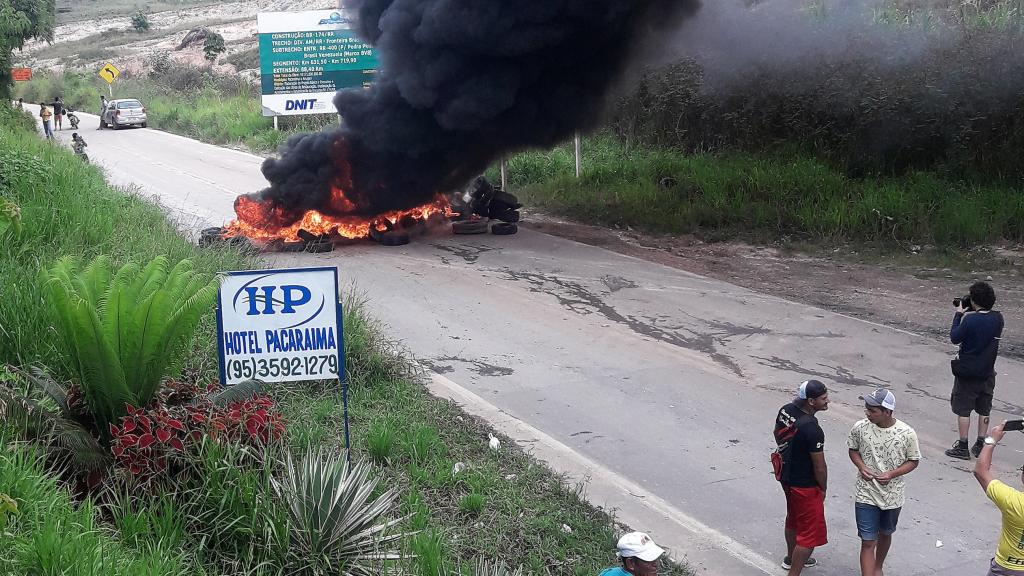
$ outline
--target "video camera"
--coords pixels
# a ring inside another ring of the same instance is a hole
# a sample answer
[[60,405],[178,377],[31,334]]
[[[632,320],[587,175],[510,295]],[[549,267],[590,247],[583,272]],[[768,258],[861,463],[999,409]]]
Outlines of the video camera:
[[954,307],[961,307],[967,310],[972,309],[972,304],[971,299],[969,295],[953,299],[953,303]]

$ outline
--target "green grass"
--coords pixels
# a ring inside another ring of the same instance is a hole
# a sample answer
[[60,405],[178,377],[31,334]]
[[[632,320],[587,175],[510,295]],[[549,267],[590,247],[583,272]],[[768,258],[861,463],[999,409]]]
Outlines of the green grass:
[[8,495],[17,503],[18,512],[8,518],[6,533],[0,535],[0,563],[4,574],[87,576],[133,576],[141,574],[152,576],[183,576],[197,573],[179,559],[180,552],[172,546],[155,548],[134,545],[117,536],[115,532],[101,522],[99,510],[91,501],[73,502],[68,492],[48,473],[41,456],[29,447],[8,443],[12,439],[0,430],[0,445],[7,448],[0,454],[0,492]]
[[[669,150],[628,147],[609,134],[584,139],[582,178],[575,178],[571,144],[543,152],[527,152],[509,159],[509,184],[526,204],[592,223],[634,227],[659,233],[701,232],[716,237],[743,236],[761,240],[774,239],[784,235],[816,239],[887,240],[905,243],[961,246],[1003,240],[1018,242],[1024,240],[1024,191],[1015,186],[947,180],[932,172],[915,172],[895,177],[848,178],[827,164],[799,154],[778,155],[733,153],[687,155]],[[488,175],[499,178],[495,168]]]

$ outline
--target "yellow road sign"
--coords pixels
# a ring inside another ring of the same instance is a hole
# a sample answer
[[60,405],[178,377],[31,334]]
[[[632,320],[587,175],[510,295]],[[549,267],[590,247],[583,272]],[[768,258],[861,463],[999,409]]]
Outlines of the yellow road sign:
[[109,84],[112,84],[115,78],[117,78],[120,74],[120,70],[110,63],[106,63],[97,74]]

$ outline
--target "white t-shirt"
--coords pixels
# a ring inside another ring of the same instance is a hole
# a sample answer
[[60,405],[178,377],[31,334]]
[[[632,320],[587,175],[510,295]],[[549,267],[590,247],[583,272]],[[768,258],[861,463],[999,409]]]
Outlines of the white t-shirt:
[[[859,452],[864,463],[868,469],[878,474],[894,470],[909,460],[921,460],[921,455],[916,433],[907,423],[897,420],[892,427],[882,428],[864,419],[854,425],[848,437],[848,447]],[[858,472],[856,486],[856,502],[873,505],[885,510],[903,507],[905,501],[904,486],[904,477],[895,478],[887,484],[864,480]]]

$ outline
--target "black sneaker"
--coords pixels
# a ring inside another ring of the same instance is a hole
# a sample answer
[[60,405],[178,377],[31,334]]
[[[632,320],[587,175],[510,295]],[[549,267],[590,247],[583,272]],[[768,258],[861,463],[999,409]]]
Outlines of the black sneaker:
[[947,456],[963,460],[970,460],[970,452],[969,452],[965,441],[956,441],[952,448],[946,450],[945,453]]
[[[816,566],[817,562],[816,558],[810,557],[804,562],[804,567],[808,568]],[[788,571],[791,567],[791,560],[789,556],[786,556],[782,561],[781,566]]]
[[984,445],[984,438],[978,438],[970,450],[971,454],[976,458],[978,458],[982,449]]

